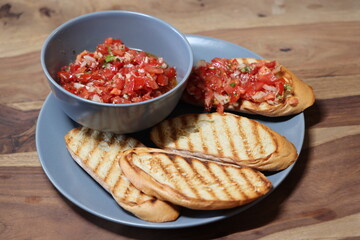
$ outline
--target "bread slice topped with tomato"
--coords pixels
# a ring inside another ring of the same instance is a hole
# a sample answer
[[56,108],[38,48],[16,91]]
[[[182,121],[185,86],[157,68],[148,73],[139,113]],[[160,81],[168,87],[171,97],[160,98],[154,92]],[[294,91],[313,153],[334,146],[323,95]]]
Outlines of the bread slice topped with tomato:
[[209,63],[202,60],[197,63],[188,81],[187,87],[182,98],[186,102],[196,105],[204,106],[207,111],[214,108],[220,113],[226,110],[235,111],[272,117],[285,116],[299,113],[314,104],[315,96],[312,87],[308,85],[297,77],[288,69],[275,61],[270,61],[261,59],[247,58],[236,58],[232,59],[220,58],[214,58]]
[[160,148],[181,154],[185,154],[200,158],[230,163],[242,166],[246,166],[261,171],[277,171],[285,169],[295,162],[298,155],[295,146],[283,136],[261,123],[257,121],[244,117],[229,113],[216,113],[188,114],[165,120],[151,129],[150,136],[152,141]]

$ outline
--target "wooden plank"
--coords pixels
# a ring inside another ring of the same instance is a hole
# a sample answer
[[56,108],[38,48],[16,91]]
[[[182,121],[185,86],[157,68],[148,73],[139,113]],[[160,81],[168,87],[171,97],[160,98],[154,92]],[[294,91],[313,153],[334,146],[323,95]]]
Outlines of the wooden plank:
[[259,238],[259,240],[276,240],[281,239],[294,240],[298,240],[301,235],[301,239],[328,239],[337,240],[343,239],[349,237],[360,237],[360,231],[356,223],[360,223],[360,213],[352,215],[346,217],[321,223],[310,225],[308,226],[292,228],[281,232],[274,233],[264,237]]
[[6,154],[10,153],[19,152],[24,152],[35,151],[35,135],[36,123],[39,111],[38,110],[24,111],[17,110],[12,108],[5,105],[0,105],[0,127],[1,131],[0,140],[0,153]]
[[314,105],[305,111],[306,124],[308,127],[313,126],[324,128],[325,127],[346,126],[355,125],[359,126],[360,112],[360,95],[355,96],[345,97],[332,99],[316,100]]
[[23,111],[27,111],[40,110],[44,103],[44,101],[31,101],[27,102],[17,102],[6,104],[7,106],[17,110]]
[[25,152],[21,153],[4,154],[0,154],[0,167],[38,167],[40,166],[40,162],[38,157],[37,152]]
[[325,3],[308,0],[302,1],[289,1],[279,0],[275,1],[265,0],[250,3],[233,0],[226,0],[219,4],[215,1],[183,1],[159,0],[143,1],[139,0],[127,1],[109,0],[105,2],[78,0],[76,5],[81,7],[77,7],[70,1],[48,1],[42,0],[33,2],[22,1],[2,3],[3,8],[0,29],[3,34],[0,43],[4,47],[0,57],[7,57],[30,52],[40,48],[47,35],[58,26],[71,18],[94,11],[109,10],[125,10],[136,11],[155,16],[167,21],[185,33],[193,33],[201,31],[211,31],[219,29],[248,28],[262,26],[273,26],[294,25],[318,22],[342,22],[360,20],[360,3],[356,0],[330,1]]

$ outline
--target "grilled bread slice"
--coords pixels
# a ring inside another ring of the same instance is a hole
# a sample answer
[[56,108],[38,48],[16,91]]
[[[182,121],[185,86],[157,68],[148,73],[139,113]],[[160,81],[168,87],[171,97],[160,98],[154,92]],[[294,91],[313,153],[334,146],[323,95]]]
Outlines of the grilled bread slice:
[[125,176],[122,171],[116,158],[123,153],[122,151],[135,147],[144,146],[142,143],[132,138],[121,135],[96,131],[84,127],[80,127],[71,130],[66,134],[65,139],[66,145],[70,153],[75,161],[91,176],[104,188],[111,194],[118,204],[126,210],[132,213],[143,220],[154,222],[163,222],[176,220],[179,215],[178,208],[168,203],[147,195],[135,188]]
[[[220,104],[222,104],[225,110],[229,110],[251,114],[255,114],[272,117],[292,115],[303,111],[314,104],[315,100],[315,95],[312,87],[308,85],[297,77],[294,73],[282,65],[278,65],[275,77],[284,79],[286,86],[290,89],[282,101],[274,101],[271,103],[268,101],[263,101],[255,102],[240,98],[238,101],[230,103],[228,100],[229,96],[225,95],[214,99],[211,106],[216,108]],[[205,96],[199,98],[191,94],[186,89],[182,99],[186,102],[195,105],[206,106]],[[238,62],[238,66],[245,66],[262,61],[271,62],[267,60],[251,58],[234,58]],[[189,78],[188,88],[198,88],[204,84],[196,83],[192,84],[193,78]],[[198,68],[204,65],[204,61],[199,61],[193,72],[195,74]],[[202,90],[204,94],[205,93],[203,88]]]
[[136,148],[125,151],[119,161],[124,173],[135,186],[142,191],[148,194],[169,202],[192,209],[209,210],[230,208],[246,204],[266,194],[272,187],[271,183],[262,173],[251,168],[238,166],[219,162],[195,158],[159,149],[143,148]]
[[187,114],[163,121],[152,129],[150,134],[152,140],[158,147],[177,152],[189,154],[197,157],[232,163],[239,165],[251,167],[263,171],[275,171],[284,169],[291,165],[297,158],[297,151],[293,144],[284,137],[272,130],[268,127],[256,121],[230,113],[206,113],[204,114]]

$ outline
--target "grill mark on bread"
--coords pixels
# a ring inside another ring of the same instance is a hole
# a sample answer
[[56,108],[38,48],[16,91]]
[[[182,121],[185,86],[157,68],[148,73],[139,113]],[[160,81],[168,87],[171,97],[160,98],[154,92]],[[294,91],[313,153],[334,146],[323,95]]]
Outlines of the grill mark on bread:
[[[115,136],[114,134],[104,133],[104,136],[109,137],[106,135],[110,135],[110,138],[106,138],[106,140],[103,136],[103,140],[106,142],[108,142],[109,148],[112,149],[116,147],[114,143],[115,141]],[[106,155],[109,155],[111,151],[109,151],[108,154],[105,154],[99,163],[96,167],[94,171],[98,175],[100,176],[99,172],[103,166],[107,161],[104,160],[106,160],[105,157],[109,157]],[[109,172],[107,170],[106,175],[107,176]],[[108,140],[110,141],[105,141]],[[119,149],[120,151],[120,148]]]
[[[218,165],[214,164],[211,163],[211,166],[216,166],[216,172],[214,169],[213,171],[215,175],[220,172],[222,173],[218,178],[220,182],[221,186],[223,186],[223,190],[225,193],[227,197],[227,200],[235,200],[236,198],[237,197],[232,194],[231,195],[230,189],[227,187],[225,186],[231,185],[232,181],[229,175],[228,176],[226,171],[225,171],[227,167],[219,167]],[[239,190],[241,191],[240,188]]]
[[[169,130],[169,137],[173,140],[171,141],[175,144],[175,148],[176,148],[180,147],[178,146],[177,135],[176,127],[171,127],[174,126],[175,122],[175,120],[177,119],[173,118],[168,121],[165,122],[167,122],[167,126]],[[162,143],[164,143],[163,141]]]
[[[259,180],[251,181],[249,178],[250,173],[251,174],[253,178],[254,177],[258,178],[258,175],[253,174],[253,172],[249,170],[246,171],[241,173],[243,178],[245,181],[247,185],[246,187],[247,189],[251,189],[254,194],[255,192],[256,196],[259,196],[259,192],[257,188],[256,189],[255,184]],[[262,183],[265,181],[261,178],[260,178],[260,182]],[[254,181],[255,183],[253,183]],[[262,185],[261,187],[263,187]]]
[[[170,154],[169,157],[173,163],[175,168],[177,172],[179,177],[182,178],[183,182],[185,182],[190,190],[193,192],[197,199],[198,198],[202,198],[200,193],[199,192],[191,183],[193,180],[189,178],[190,177],[186,174],[184,175],[180,172],[179,168],[180,169],[184,172],[186,173],[186,169],[185,172],[184,170],[178,163],[177,159],[179,159],[179,161],[184,160],[184,158],[179,158],[175,155]],[[194,173],[194,177],[198,179],[198,175]],[[193,167],[190,164],[190,168],[194,171]],[[189,162],[185,160],[184,162],[189,163]]]
[[118,164],[117,161],[112,161],[110,168],[107,170],[106,175],[104,179],[104,182],[107,182],[109,175],[110,177],[110,172],[113,171],[113,170],[115,166],[115,164]]
[[265,152],[263,144],[263,140],[262,142],[261,139],[259,132],[259,128],[260,128],[262,127],[258,124],[254,124],[256,125],[251,129],[254,131],[252,131],[255,137],[256,141],[257,143],[258,141],[259,149],[259,153],[263,155]]
[[65,137],[66,141],[68,144],[72,144],[74,136],[77,136],[79,133],[79,129],[77,128],[72,130],[75,134],[70,135],[66,135]]
[[[241,189],[244,189],[244,186],[240,186],[242,185],[237,181],[231,181],[230,179],[230,183],[233,187],[234,185],[237,187],[235,187],[238,194],[240,194],[244,200],[250,199],[249,198],[249,196]],[[245,176],[244,172],[244,168],[242,167],[240,168],[233,168],[231,169],[236,169],[236,175],[243,177]],[[231,176],[235,175],[231,172],[230,173],[230,168],[226,167],[225,169],[226,175]]]
[[[189,150],[196,151],[204,151],[204,140],[205,139],[201,138],[201,134],[200,132],[201,126],[197,126],[197,125],[193,123],[197,122],[201,122],[202,121],[198,119],[198,115],[190,114],[185,117],[186,121],[187,121],[185,127],[187,130],[188,134]],[[180,118],[183,119],[185,118]]]
[[[77,146],[76,150],[74,150],[75,155],[79,155],[79,153],[81,150],[83,145],[87,143],[89,140],[88,138],[84,137],[79,141],[77,142]],[[86,128],[82,128],[79,132],[78,131],[76,137],[79,137],[81,134],[85,136],[92,130]]]
[[274,152],[277,152],[279,147],[278,144],[279,146],[279,144],[276,137],[275,136],[271,131],[270,133],[269,133],[273,143],[275,145],[275,149]]
[[190,191],[192,195],[198,196],[199,194],[195,191],[194,190],[192,186],[188,184],[188,182],[181,175],[179,171],[175,166],[175,168],[178,174],[178,177],[182,180],[181,182],[177,181],[174,181],[172,174],[164,167],[162,159],[157,156],[162,156],[169,160],[175,165],[174,162],[175,157],[176,159],[176,155],[168,154],[159,154],[156,152],[149,152],[152,156],[156,155],[156,159],[160,167],[165,175],[169,176],[166,181],[168,181],[172,184],[174,185],[174,189],[181,195],[186,198],[189,196],[183,194],[182,192],[188,192]]
[[[199,172],[195,166],[195,161],[200,164],[201,164],[202,168],[201,169],[202,172],[207,171],[208,175],[211,175],[211,173],[207,167],[205,166],[204,165],[208,162],[204,162],[197,160],[192,159],[194,160],[192,161],[188,160],[187,163],[188,164],[191,166],[195,173],[198,172]],[[200,182],[205,186],[209,186],[210,182],[204,176],[200,174],[196,174],[196,175],[199,179]],[[214,191],[208,189],[210,188],[208,187],[204,189],[206,190],[206,192],[210,195],[211,195],[213,199],[219,198],[218,197]]]
[[[195,165],[195,161],[196,162],[199,164],[201,164],[201,171],[204,171],[204,166],[203,162],[195,159],[185,158],[184,158],[186,163],[193,172],[194,175],[197,180],[204,186],[208,186],[210,183],[203,175],[198,173],[200,172]],[[210,191],[208,187],[203,189],[206,193],[212,197],[212,199],[216,199],[217,197],[214,191],[211,190]],[[199,193],[200,196],[198,197],[206,199],[205,198],[207,197],[201,197],[201,194]],[[211,174],[208,171],[209,175]]]
[[122,189],[125,189],[125,191],[123,191],[123,193],[121,197],[123,199],[129,199],[129,195],[130,189],[128,184],[124,183],[125,180],[120,176],[116,182],[116,184],[114,186],[113,190],[115,190],[120,186],[122,186]]
[[[95,131],[89,131],[87,132],[85,137],[88,141],[80,146],[80,150],[81,149],[85,148],[86,151],[86,143],[91,142],[93,139],[94,143],[91,150],[89,152],[88,150],[87,156],[83,162],[84,164],[88,165],[87,163],[91,160],[93,160],[92,157],[100,142],[102,138],[101,139],[101,134],[99,131],[93,130]],[[101,162],[101,157],[100,159],[96,159],[97,163],[97,165],[100,160]],[[93,136],[95,137],[92,137]]]
[[236,121],[238,132],[241,137],[241,139],[243,143],[244,149],[248,159],[251,158],[252,158],[252,154],[250,148],[249,150],[248,143],[249,145],[247,137],[241,126],[239,121]]
[[[110,150],[112,143],[111,144],[111,140],[113,137],[112,133],[110,137],[110,142],[104,141],[106,136],[105,133],[98,132],[98,134],[96,138],[96,143],[95,141],[94,147],[89,154],[89,159],[91,158],[93,153],[98,147],[102,142],[105,142],[109,147]],[[99,166],[100,168],[102,162],[105,162],[106,159],[105,159],[110,152],[111,151],[101,151],[101,153],[100,157],[99,157],[96,165],[93,169],[94,172],[98,175],[100,174],[98,174]]]
[[215,181],[215,182],[221,186],[222,186],[222,192],[226,195],[228,199],[231,199],[232,197],[231,195],[227,190],[222,183],[222,182],[219,178],[211,168],[211,162],[207,161],[203,161],[204,167],[209,173]]
[[230,149],[232,157],[236,159],[237,154],[238,156],[237,149],[235,147],[235,145],[233,141],[233,137],[231,137],[231,133],[229,127],[228,121],[225,120],[225,118],[221,118],[221,119],[223,123],[224,129],[226,133],[226,136],[228,140],[230,145]]
[[178,181],[174,181],[173,178],[169,177],[170,175],[171,177],[171,173],[169,173],[169,172],[163,164],[163,161],[158,157],[157,153],[151,152],[149,153],[151,154],[153,159],[158,162],[158,164],[161,169],[162,173],[159,174],[164,174],[168,176],[167,179],[167,181],[171,182],[175,187],[175,189],[181,189],[180,184],[179,186]]
[[[210,132],[212,133],[214,141],[215,141],[215,147],[216,145],[217,155],[218,153],[219,157],[223,157],[224,155],[223,151],[222,150],[221,146],[219,142],[219,137],[218,139],[215,127],[215,124],[211,124],[211,130]],[[214,121],[215,121],[212,116],[214,115],[209,115],[209,118]]]
[[204,135],[203,130],[201,127],[199,130],[200,139],[202,146],[202,147],[204,151],[205,152],[209,152],[209,150],[207,146],[206,145]]
[[[253,185],[252,185],[244,171],[239,171],[239,175],[243,178],[246,183],[246,185],[245,189],[250,188],[250,189],[254,189]],[[249,199],[249,196],[243,191],[241,191],[241,192],[246,199]]]
[[[188,124],[192,121],[188,121],[189,116],[182,118],[180,118],[180,124],[179,129],[180,131],[176,133],[178,134],[183,135],[189,135],[188,128]],[[193,150],[194,147],[189,136],[185,136],[187,137],[187,142],[186,140],[189,149],[192,150]],[[176,125],[171,124],[171,127],[172,125],[174,129]],[[179,136],[177,134],[176,138],[177,140]],[[178,144],[177,146],[176,144],[176,148],[179,148]]]

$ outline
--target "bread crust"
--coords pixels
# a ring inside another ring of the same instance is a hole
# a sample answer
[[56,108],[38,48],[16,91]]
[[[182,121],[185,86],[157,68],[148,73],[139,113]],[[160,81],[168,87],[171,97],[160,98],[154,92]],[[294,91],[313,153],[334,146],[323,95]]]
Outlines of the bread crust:
[[[211,160],[232,163],[237,165],[250,167],[262,171],[277,171],[285,169],[295,162],[298,155],[295,146],[283,136],[269,128],[269,127],[254,120],[248,119],[252,124],[254,128],[260,126],[270,134],[274,145],[275,143],[275,150],[270,154],[260,158],[243,159],[235,149],[236,154],[231,158],[205,152],[197,151],[191,149],[175,147],[169,147],[168,144],[161,140],[156,133],[160,131],[161,123],[152,129],[150,135],[151,139],[158,147],[181,154],[191,155],[200,158],[210,159]],[[192,114],[187,114],[177,117],[180,118],[185,118],[189,116],[194,119],[199,119],[199,115],[219,115],[223,117],[232,117],[240,121],[240,119],[244,117],[229,113],[220,114],[215,112],[216,113]],[[174,129],[171,141],[176,142],[181,135],[181,129]],[[193,126],[196,126],[198,123],[194,121]]]
[[[303,111],[307,108],[313,105],[315,101],[315,95],[312,87],[308,85],[297,77],[294,73],[285,67],[281,65],[280,71],[276,76],[283,77],[287,82],[291,83],[293,90],[293,95],[287,98],[284,102],[277,104],[273,105],[266,102],[258,103],[247,100],[240,100],[235,103],[227,104],[223,107],[226,110],[246,113],[249,114],[253,114],[271,117],[275,117],[292,115],[297,114]],[[185,89],[182,99],[184,101],[191,104],[201,106],[205,106],[204,99],[195,100],[194,96],[189,95]],[[258,59],[248,58],[235,58],[241,62],[252,62],[259,61]],[[298,103],[294,105],[294,101]],[[213,107],[217,107],[215,103]]]
[[[136,216],[143,220],[151,222],[164,222],[173,221],[177,219],[180,215],[178,206],[175,206],[167,202],[162,201],[158,199],[149,197],[149,200],[145,200],[141,202],[126,201],[126,198],[121,197],[117,196],[115,191],[115,187],[112,187],[96,174],[92,170],[90,167],[83,163],[83,161],[68,147],[68,151],[76,163],[80,166],[95,180],[108,192],[109,192],[119,205],[124,209],[132,213]],[[120,169],[120,166],[116,158],[111,161],[116,161],[115,163]],[[65,135],[65,141],[68,145],[68,140]],[[121,157],[121,152],[117,155]],[[123,173],[120,174],[123,175]]]
[[[208,210],[227,209],[243,205],[253,201],[258,198],[266,194],[272,187],[271,182],[263,175],[259,172],[257,172],[260,176],[262,181],[264,181],[266,186],[262,193],[258,193],[259,195],[255,196],[251,196],[245,199],[229,200],[208,200],[201,198],[190,197],[165,184],[161,183],[156,180],[148,173],[141,169],[132,162],[132,155],[150,152],[156,153],[175,154],[165,150],[149,148],[134,148],[126,151],[119,159],[120,165],[125,174],[134,185],[139,189],[149,195],[155,196],[156,198],[171,202],[171,203],[191,209],[204,210]],[[243,167],[216,162],[220,165],[226,165],[239,168]],[[189,157],[191,156],[181,155],[184,157]],[[209,160],[201,159],[201,161],[207,161]],[[247,168],[252,171],[257,171],[249,168]]]

